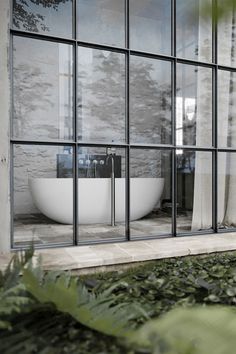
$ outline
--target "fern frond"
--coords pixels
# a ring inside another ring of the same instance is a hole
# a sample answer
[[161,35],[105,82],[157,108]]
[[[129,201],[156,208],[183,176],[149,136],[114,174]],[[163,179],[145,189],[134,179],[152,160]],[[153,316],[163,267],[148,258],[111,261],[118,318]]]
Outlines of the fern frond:
[[28,309],[28,305],[32,303],[32,299],[26,294],[26,290],[24,285],[20,281],[21,274],[23,267],[31,261],[34,252],[32,246],[28,251],[22,252],[14,254],[5,271],[0,271],[0,329],[10,329],[11,325],[9,319],[11,315],[15,313],[19,313],[26,309]]
[[23,273],[23,281],[28,291],[41,303],[53,303],[59,311],[70,314],[75,319],[82,324],[92,329],[103,333],[110,336],[128,336],[133,332],[129,325],[129,320],[134,315],[130,311],[130,306],[124,305],[114,305],[114,297],[108,296],[102,293],[98,295],[89,292],[86,287],[77,281],[76,279],[64,274],[62,274],[56,278],[49,274],[45,275],[43,282],[40,283],[33,271],[29,269],[25,269]]
[[[0,271],[0,288],[9,289],[13,287],[17,284],[19,283],[19,279],[22,270],[25,265],[30,263],[34,254],[34,253],[33,243],[29,249],[25,251],[21,251],[14,254],[5,270],[4,271]],[[41,267],[36,267],[37,269]]]

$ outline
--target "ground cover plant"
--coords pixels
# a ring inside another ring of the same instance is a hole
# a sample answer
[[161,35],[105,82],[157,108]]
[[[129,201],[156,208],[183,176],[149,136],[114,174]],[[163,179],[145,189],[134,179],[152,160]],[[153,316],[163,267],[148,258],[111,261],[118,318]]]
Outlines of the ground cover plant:
[[234,308],[236,301],[236,253],[168,259],[153,262],[128,270],[77,277],[67,273],[51,272],[45,274],[39,266],[33,267],[30,261],[33,252],[29,252],[20,257],[15,257],[8,269],[0,274],[0,353],[75,353],[118,354],[123,353],[208,354],[210,350],[217,354],[235,352],[236,314]]

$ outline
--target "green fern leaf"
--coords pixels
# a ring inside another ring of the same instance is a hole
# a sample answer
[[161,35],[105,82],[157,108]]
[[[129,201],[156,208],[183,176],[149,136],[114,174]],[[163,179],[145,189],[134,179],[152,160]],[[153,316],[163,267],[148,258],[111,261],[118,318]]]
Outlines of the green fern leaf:
[[133,315],[129,308],[125,305],[114,305],[114,297],[110,297],[101,293],[97,297],[94,293],[89,293],[87,289],[74,278],[69,279],[67,275],[63,274],[54,279],[50,273],[44,277],[44,281],[40,283],[33,271],[29,269],[25,269],[23,273],[23,281],[28,291],[41,303],[53,303],[59,311],[70,314],[75,319],[83,325],[95,330],[111,336],[128,336],[132,334],[133,330],[129,328],[129,321]]

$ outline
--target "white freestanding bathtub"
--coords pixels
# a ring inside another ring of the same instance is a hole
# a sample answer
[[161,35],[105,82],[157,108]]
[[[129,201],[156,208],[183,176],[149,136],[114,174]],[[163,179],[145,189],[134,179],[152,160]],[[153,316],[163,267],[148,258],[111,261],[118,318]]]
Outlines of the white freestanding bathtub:
[[[35,178],[29,180],[29,185],[34,203],[41,212],[49,218],[57,222],[65,224],[73,224],[73,178]],[[78,216],[80,224],[110,223],[111,217],[111,179],[107,178],[80,178],[78,185],[78,198],[79,196]],[[164,183],[164,178],[131,178],[130,183],[130,203],[131,207],[130,220],[136,220],[141,218],[150,213],[160,200],[163,191]],[[123,222],[125,219],[125,178],[116,178],[115,183],[115,218],[116,222]]]

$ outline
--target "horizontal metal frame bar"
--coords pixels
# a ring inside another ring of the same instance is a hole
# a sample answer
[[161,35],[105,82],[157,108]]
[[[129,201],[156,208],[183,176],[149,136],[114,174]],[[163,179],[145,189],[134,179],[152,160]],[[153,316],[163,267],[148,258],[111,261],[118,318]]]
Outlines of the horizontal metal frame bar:
[[197,66],[205,67],[213,69],[216,65],[215,63],[210,63],[201,61],[197,61],[192,59],[176,57],[177,63],[178,64],[184,64],[188,65]]
[[13,35],[13,39],[15,37],[27,37],[27,38],[39,40],[51,42],[62,43],[73,45],[76,43],[76,40],[71,38],[61,37],[43,34],[35,32],[27,32],[20,30],[14,29],[10,29],[10,33]]
[[129,51],[131,56],[138,56],[140,57],[154,59],[166,61],[172,62],[176,59],[173,56],[150,52],[146,52],[138,50],[129,49],[128,51]]
[[127,242],[127,239],[125,235],[123,236],[117,236],[116,238],[112,238],[104,240],[105,239],[100,239],[88,241],[80,241],[79,240],[78,245],[83,246],[89,245],[106,244],[120,243],[124,243]]
[[[78,245],[83,246],[89,245],[104,244],[120,243],[124,243],[127,242],[127,239],[122,237],[120,237],[115,238],[105,239],[107,240],[101,239],[90,241],[82,241],[78,242]],[[73,239],[71,243],[66,242],[64,243],[60,243],[40,244],[36,244],[35,243],[34,248],[38,250],[40,249],[57,248],[63,248],[65,247],[72,248],[76,245],[73,244]],[[15,245],[11,248],[14,250],[25,250],[29,248],[28,246],[21,246]]]
[[75,146],[75,145],[83,147],[83,146],[94,147],[104,147],[111,146],[124,148],[129,146],[128,144],[124,143],[125,144],[119,143],[111,143],[107,142],[103,143],[83,143],[71,141],[64,141],[66,142],[60,141],[49,141],[47,140],[43,141],[31,140],[11,139],[11,143],[15,144],[30,145],[45,145],[64,146]]
[[236,232],[236,228],[227,228],[229,229],[218,228],[217,234],[218,233],[222,233],[220,234],[229,233]]
[[10,139],[10,142],[15,145],[46,145],[63,146],[72,146],[76,144],[74,141],[50,141],[44,140],[46,141],[28,140],[14,139]]
[[218,233],[217,231],[217,233],[213,230],[214,231],[210,232],[207,230],[206,230],[202,232],[185,233],[180,234],[179,232],[176,236],[176,237],[181,238],[181,237],[185,237],[198,236],[198,237],[201,236],[203,237],[207,235],[217,235]]
[[12,145],[32,145],[59,146],[63,146],[94,147],[106,147],[108,146],[120,148],[141,149],[146,149],[169,150],[181,150],[202,151],[211,152],[218,151],[216,152],[236,153],[236,147],[231,147],[233,148],[227,147],[212,147],[186,146],[176,146],[172,145],[154,144],[126,144],[105,142],[103,143],[85,143],[70,141],[41,141],[27,140],[11,139],[10,141]]
[[236,67],[225,66],[221,65],[217,65],[218,70],[223,71],[225,71],[236,72]]
[[[44,244],[34,244],[34,249],[43,249],[56,248],[73,247],[73,238],[71,242],[72,243],[67,242]],[[15,242],[11,248],[13,250],[25,250],[29,248],[29,246],[17,245]]]
[[[196,231],[190,232],[192,231],[186,232],[178,232],[178,228],[177,226],[177,231],[176,235],[177,237],[182,236],[194,236],[210,234],[215,234],[215,233],[214,229],[208,230]],[[177,218],[178,220],[178,215]]]
[[187,58],[175,57],[171,55],[167,55],[159,53],[151,52],[146,52],[138,50],[127,48],[96,43],[77,40],[72,38],[58,37],[39,33],[20,31],[22,30],[11,29],[12,35],[16,37],[25,37],[33,39],[40,40],[48,41],[72,45],[76,45],[83,47],[87,47],[93,49],[104,50],[126,54],[130,53],[129,54],[134,56],[147,57],[159,60],[168,61],[176,61],[177,63],[196,66],[212,68],[212,69],[216,67],[220,70],[226,70],[236,72],[236,67],[232,67],[225,65],[195,60]]
[[164,233],[163,234],[155,235],[147,235],[143,234],[145,235],[136,236],[131,234],[130,239],[130,241],[144,241],[155,240],[167,238],[173,238],[173,235],[169,233],[170,234]]

